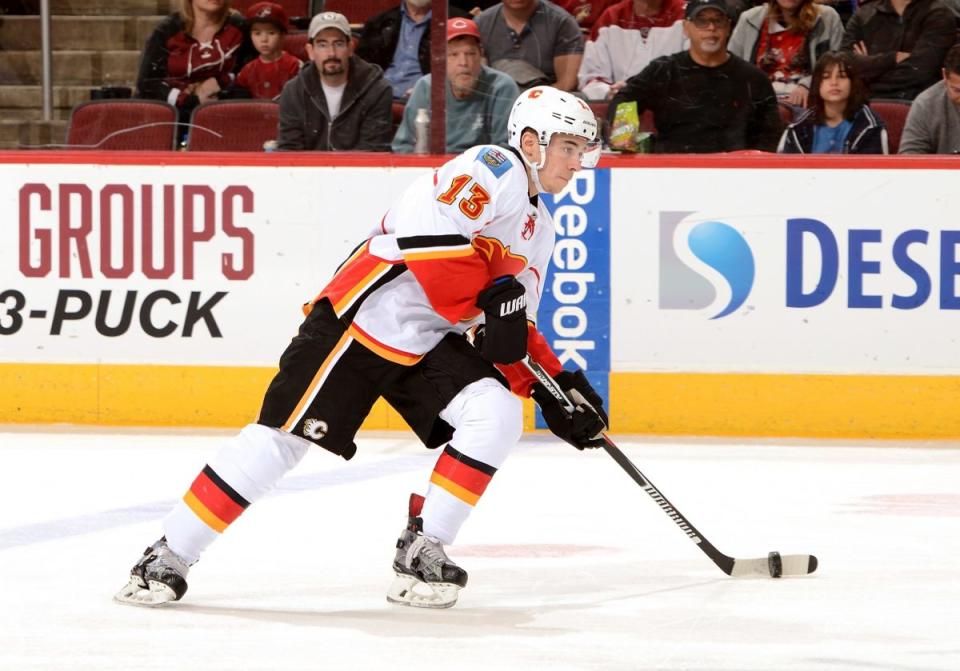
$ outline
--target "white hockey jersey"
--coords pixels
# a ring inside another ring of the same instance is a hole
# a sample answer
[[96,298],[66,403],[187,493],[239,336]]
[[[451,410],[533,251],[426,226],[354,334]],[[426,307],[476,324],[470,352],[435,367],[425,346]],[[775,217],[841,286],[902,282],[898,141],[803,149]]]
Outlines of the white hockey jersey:
[[345,261],[317,299],[326,298],[357,341],[384,358],[403,365],[414,365],[450,331],[463,331],[484,318],[475,304],[478,294],[501,276],[514,275],[526,288],[530,354],[553,375],[560,371],[560,364],[535,327],[537,310],[555,240],[552,217],[538,198],[529,198],[527,173],[520,159],[510,151],[491,145],[477,145],[412,183],[391,207],[372,236]]

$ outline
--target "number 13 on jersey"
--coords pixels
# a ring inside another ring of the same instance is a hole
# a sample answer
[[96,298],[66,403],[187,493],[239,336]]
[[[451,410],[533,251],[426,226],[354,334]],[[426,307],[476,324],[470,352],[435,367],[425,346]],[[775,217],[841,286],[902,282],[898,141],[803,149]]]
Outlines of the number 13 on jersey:
[[[489,193],[477,183],[473,183],[469,190],[469,194],[461,198],[458,205],[461,212],[470,219],[475,220],[480,217],[486,205],[491,199]],[[472,180],[471,176],[463,174],[453,178],[451,185],[448,189],[437,197],[438,201],[451,206],[456,200],[459,194]]]

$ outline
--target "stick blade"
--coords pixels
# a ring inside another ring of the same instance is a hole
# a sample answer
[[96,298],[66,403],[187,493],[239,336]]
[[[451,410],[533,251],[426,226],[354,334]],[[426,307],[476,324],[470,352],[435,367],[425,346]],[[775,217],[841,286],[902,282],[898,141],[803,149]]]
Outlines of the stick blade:
[[770,558],[742,559],[734,559],[734,565],[730,575],[737,578],[744,577],[787,577],[808,575],[814,572],[818,566],[818,561],[815,556],[806,554],[798,554],[796,555],[783,555],[779,557],[780,576],[774,576],[771,572],[771,565]]

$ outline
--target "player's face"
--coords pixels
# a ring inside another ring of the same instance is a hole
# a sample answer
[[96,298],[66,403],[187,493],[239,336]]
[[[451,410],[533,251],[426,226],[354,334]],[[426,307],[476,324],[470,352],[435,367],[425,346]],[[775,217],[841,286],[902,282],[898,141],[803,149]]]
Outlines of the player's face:
[[709,8],[700,11],[692,19],[685,21],[685,32],[690,41],[690,48],[691,52],[712,56],[716,55],[725,51],[730,32],[730,19],[720,10]]
[[458,97],[466,97],[472,93],[480,73],[482,64],[482,52],[476,39],[472,37],[466,36],[448,42],[447,49],[447,75],[451,83],[454,95]]
[[333,76],[346,74],[349,59],[353,52],[352,44],[349,38],[340,31],[334,28],[328,28],[319,32],[315,37],[312,43],[307,43],[307,50],[308,54],[322,75]]
[[824,102],[837,103],[843,103],[849,99],[851,91],[851,82],[845,71],[838,65],[832,65],[825,69],[820,85],[820,97]]
[[522,11],[530,9],[536,4],[537,0],[502,0],[502,4],[504,7],[514,11]]
[[951,73],[944,72],[944,81],[948,97],[955,105],[960,105],[960,74],[951,72]]
[[572,178],[575,173],[581,169],[583,157],[588,147],[588,141],[581,137],[557,133],[553,135],[546,151],[546,161],[544,167],[540,169],[538,175],[543,190],[549,193],[559,193]]
[[281,36],[281,32],[275,25],[268,23],[254,23],[251,27],[250,33],[253,44],[258,53],[264,56],[273,56],[280,52]]

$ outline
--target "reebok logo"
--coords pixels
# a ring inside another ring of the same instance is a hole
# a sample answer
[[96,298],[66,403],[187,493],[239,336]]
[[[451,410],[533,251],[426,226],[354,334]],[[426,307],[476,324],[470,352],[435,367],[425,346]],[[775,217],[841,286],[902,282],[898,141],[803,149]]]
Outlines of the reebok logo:
[[526,297],[524,295],[501,304],[499,316],[501,317],[505,317],[514,313],[525,309],[526,305]]

